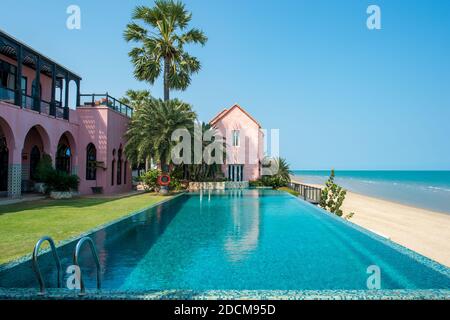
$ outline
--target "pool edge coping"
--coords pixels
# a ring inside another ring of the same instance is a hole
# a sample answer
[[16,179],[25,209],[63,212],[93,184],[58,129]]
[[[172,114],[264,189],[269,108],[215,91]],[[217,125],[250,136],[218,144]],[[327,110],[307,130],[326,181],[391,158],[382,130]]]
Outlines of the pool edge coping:
[[77,291],[68,291],[65,289],[49,289],[45,295],[39,295],[37,289],[4,289],[0,288],[0,300],[450,300],[450,290],[443,289],[407,290],[396,290],[392,289],[386,290],[146,290],[138,291],[102,290],[98,291],[94,290],[87,290],[85,296],[79,296]]
[[[63,246],[80,239],[83,237],[88,236],[100,230],[108,227],[123,220],[127,219],[131,217],[142,213],[152,208],[167,202],[175,199],[185,194],[187,192],[181,192],[181,193],[174,195],[162,200],[142,209],[135,211],[118,218],[97,226],[75,236],[68,238],[57,243],[56,248],[57,249]],[[30,253],[14,259],[6,263],[0,264],[0,272],[2,272],[15,267],[32,259],[32,252],[33,248],[31,248]],[[51,251],[51,247],[45,249],[39,250],[39,255],[45,254]],[[35,240],[38,241],[39,239]]]

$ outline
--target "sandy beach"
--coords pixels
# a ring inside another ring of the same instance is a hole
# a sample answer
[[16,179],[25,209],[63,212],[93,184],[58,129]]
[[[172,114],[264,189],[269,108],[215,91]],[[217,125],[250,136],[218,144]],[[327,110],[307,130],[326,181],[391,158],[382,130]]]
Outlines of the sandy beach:
[[[363,195],[347,191],[347,195],[343,205],[344,216],[353,211],[354,214],[350,221],[365,228],[419,253],[440,263],[450,267],[450,214],[436,212],[409,206]],[[321,187],[317,185],[312,186]]]

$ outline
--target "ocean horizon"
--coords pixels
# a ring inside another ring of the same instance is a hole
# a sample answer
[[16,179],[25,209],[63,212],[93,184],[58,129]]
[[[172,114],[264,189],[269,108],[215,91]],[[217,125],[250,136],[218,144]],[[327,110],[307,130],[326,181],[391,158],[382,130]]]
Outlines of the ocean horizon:
[[[428,171],[420,170],[335,170],[336,182],[348,190],[357,193],[399,203],[416,207],[450,214],[450,171],[444,170]],[[330,170],[292,170],[293,175],[302,182],[314,184],[324,184],[330,174]]]

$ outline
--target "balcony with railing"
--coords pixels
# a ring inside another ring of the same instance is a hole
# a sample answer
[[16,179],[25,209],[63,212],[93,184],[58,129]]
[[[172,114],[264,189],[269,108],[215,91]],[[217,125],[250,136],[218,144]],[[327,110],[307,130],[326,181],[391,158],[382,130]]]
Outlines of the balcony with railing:
[[127,116],[128,117],[132,117],[133,111],[131,107],[119,100],[107,94],[80,94],[80,102],[81,102],[80,106],[90,106],[94,107],[99,106],[106,106],[114,110]]
[[[6,87],[0,86],[0,102],[6,102],[10,104],[16,105],[21,108],[31,110],[42,114],[61,119],[68,119],[68,114],[58,101],[55,101],[54,103],[47,101],[21,93]],[[16,103],[18,102],[17,96],[19,93],[21,97],[20,103]]]
[[70,87],[71,83],[75,83],[76,87],[76,96],[77,100],[73,103],[79,106],[79,97],[81,77],[74,73],[68,69],[1,30],[0,31],[0,101],[15,105],[20,108],[30,110],[53,117],[62,119],[69,120],[69,97],[73,97],[70,92],[75,93]]

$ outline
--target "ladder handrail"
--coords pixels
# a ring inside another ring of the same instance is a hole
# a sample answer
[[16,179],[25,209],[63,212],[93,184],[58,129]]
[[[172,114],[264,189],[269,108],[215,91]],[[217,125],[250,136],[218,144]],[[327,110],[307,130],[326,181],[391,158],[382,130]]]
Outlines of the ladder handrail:
[[41,295],[45,294],[45,284],[41,274],[37,259],[38,257],[40,247],[46,240],[49,244],[57,267],[57,287],[61,289],[61,274],[62,269],[60,260],[58,255],[56,249],[54,242],[52,238],[48,236],[44,236],[36,242],[33,252],[32,259],[32,266],[38,280],[40,288],[40,293]]
[[96,265],[97,277],[97,289],[99,290],[101,286],[101,279],[100,277],[101,271],[99,258],[94,243],[90,237],[82,237],[78,242],[75,248],[73,256],[73,263],[80,268],[80,295],[84,295],[85,293],[85,287],[80,266],[78,260],[79,252],[81,248],[85,242],[88,242]]

